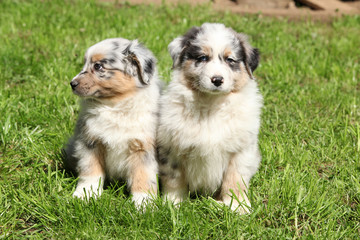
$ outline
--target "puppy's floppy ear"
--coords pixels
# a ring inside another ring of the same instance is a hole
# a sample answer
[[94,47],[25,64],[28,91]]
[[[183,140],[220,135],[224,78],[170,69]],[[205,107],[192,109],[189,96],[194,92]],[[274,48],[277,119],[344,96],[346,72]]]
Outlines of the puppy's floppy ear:
[[252,72],[256,69],[259,63],[260,57],[260,52],[258,48],[253,48],[250,54],[250,56],[248,60],[248,63]]
[[176,37],[168,46],[168,50],[172,58],[173,62],[173,67],[177,65],[179,61],[179,57],[181,53],[183,50],[182,41],[183,43],[183,37]]
[[148,85],[151,79],[154,74],[156,66],[156,59],[153,55],[152,52],[145,47],[136,40],[132,40],[123,52],[130,65],[126,69],[129,74],[138,78],[142,85]]
[[244,52],[244,60],[246,67],[247,70],[250,76],[252,77],[252,72],[254,72],[257,67],[259,63],[260,57],[260,53],[258,49],[251,46],[248,40],[248,39],[247,35],[240,33],[236,33],[236,35],[237,37],[240,42],[241,47]]
[[192,41],[196,38],[201,29],[200,27],[192,27],[184,36],[175,38],[168,46],[168,50],[173,60],[173,67],[175,67],[183,61],[184,59],[185,52],[186,48],[190,46]]

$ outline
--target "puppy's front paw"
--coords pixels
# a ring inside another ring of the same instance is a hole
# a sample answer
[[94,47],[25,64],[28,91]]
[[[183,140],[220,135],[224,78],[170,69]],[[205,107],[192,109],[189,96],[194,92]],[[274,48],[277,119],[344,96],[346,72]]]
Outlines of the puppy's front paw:
[[86,190],[84,189],[80,190],[82,189],[76,189],[74,193],[72,195],[73,198],[78,198],[82,199],[82,200],[86,198],[85,196],[86,194]]
[[236,199],[233,199],[229,198],[223,201],[219,201],[217,202],[222,203],[228,206],[229,206],[232,211],[237,212],[242,215],[243,214],[248,214],[252,211],[250,211],[251,206],[250,202],[245,200],[239,203]]
[[250,210],[251,206],[250,203],[248,204],[244,202],[240,204],[239,205],[236,201],[236,203],[233,202],[233,203],[230,207],[232,211],[237,212],[242,215],[245,214],[250,214],[251,211]]
[[179,192],[169,192],[165,194],[165,197],[164,195],[166,201],[170,201],[173,202],[174,205],[178,205],[179,204],[183,201],[185,197],[183,196],[185,195]]
[[79,198],[83,200],[88,200],[92,197],[96,198],[101,196],[103,189],[102,177],[80,177],[78,184],[72,196],[75,198]]
[[102,194],[102,189],[84,188],[78,188],[78,186],[72,196],[75,198],[79,198],[83,200],[88,200],[93,197],[94,198],[96,199],[97,198]]
[[150,193],[140,192],[136,192],[132,194],[132,200],[134,203],[136,208],[139,209],[142,207],[144,207],[151,202],[152,198],[153,199],[151,194]]

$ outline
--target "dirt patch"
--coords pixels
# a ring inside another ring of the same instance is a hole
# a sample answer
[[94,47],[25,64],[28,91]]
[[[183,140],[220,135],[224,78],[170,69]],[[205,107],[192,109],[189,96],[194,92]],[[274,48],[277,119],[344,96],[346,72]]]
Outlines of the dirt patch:
[[[360,0],[348,1],[326,0],[245,0],[164,0],[129,0],[125,2],[132,4],[152,4],[159,5],[165,3],[165,4],[174,5],[181,3],[187,3],[192,5],[205,4],[211,4],[214,9],[220,11],[228,11],[239,14],[255,14],[280,18],[285,18],[291,20],[311,19],[312,20],[328,21],[336,17],[339,17],[345,15],[360,15]],[[101,1],[114,2],[116,0],[103,0]]]
[[[253,1],[257,3],[246,3],[250,0],[239,0],[236,2],[229,1],[226,6],[221,2],[215,2],[214,7],[215,9],[229,11],[240,14],[256,14],[280,18],[286,18],[290,20],[298,20],[307,19],[324,21],[328,21],[336,17],[340,17],[344,15],[349,15],[360,14],[360,8],[357,8],[353,1],[351,4],[342,2],[346,7],[340,9],[335,7],[321,10],[310,7],[310,5],[304,5],[296,4],[295,1],[285,1],[281,0],[281,1],[274,0],[270,1],[263,0]],[[265,4],[261,4],[262,1]]]

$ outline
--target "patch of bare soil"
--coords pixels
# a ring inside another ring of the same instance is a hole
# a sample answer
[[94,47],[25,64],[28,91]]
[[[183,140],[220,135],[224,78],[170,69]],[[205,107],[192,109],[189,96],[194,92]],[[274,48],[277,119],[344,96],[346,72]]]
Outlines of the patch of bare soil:
[[298,4],[291,0],[238,0],[236,1],[228,1],[227,6],[225,6],[224,1],[216,1],[214,5],[215,9],[224,10],[229,10],[232,12],[242,14],[258,14],[266,16],[270,16],[280,18],[286,18],[292,20],[308,19],[326,21],[333,19],[335,17],[339,17],[343,15],[360,14],[360,9],[355,6],[354,2],[344,2],[333,0],[297,0]]
[[[326,21],[345,15],[349,15],[360,14],[360,0],[347,1],[331,0],[251,0],[164,0],[127,0],[126,2],[133,4],[154,4],[159,5],[165,2],[165,4],[174,5],[181,3],[188,3],[192,5],[203,4],[212,4],[212,6],[215,10],[224,11],[228,11],[240,14],[256,14],[280,18],[286,18],[290,20],[310,19],[315,20]],[[110,2],[116,0],[100,0]]]

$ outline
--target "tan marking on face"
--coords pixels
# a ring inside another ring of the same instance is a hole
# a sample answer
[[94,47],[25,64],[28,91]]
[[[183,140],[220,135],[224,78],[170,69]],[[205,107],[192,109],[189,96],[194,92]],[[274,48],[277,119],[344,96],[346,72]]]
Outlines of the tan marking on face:
[[213,54],[212,53],[212,48],[207,46],[202,46],[201,48],[204,54],[205,55],[210,57],[208,58],[211,58]]
[[79,84],[74,91],[77,95],[84,97],[89,96],[94,97],[116,103],[117,102],[131,96],[135,94],[137,89],[135,79],[131,76],[124,73],[120,71],[113,71],[114,75],[109,79],[101,79],[94,73],[89,72],[81,75],[76,79],[75,79]]
[[120,71],[114,71],[114,75],[112,78],[105,80],[98,81],[96,85],[97,85],[99,97],[102,98],[109,100],[118,101],[128,97],[133,96],[136,92],[137,88],[136,87],[136,80],[131,76],[124,73]]
[[104,59],[105,57],[105,55],[101,54],[95,54],[91,57],[91,61],[92,63],[97,62]]
[[193,65],[193,60],[186,60],[184,63],[183,68],[183,72],[188,74],[192,71],[190,71],[191,67],[192,63]]
[[234,86],[231,92],[235,93],[240,91],[246,84],[249,80],[250,77],[249,76],[247,71],[246,70],[245,66],[243,64],[239,63],[240,65],[240,72],[235,72],[233,76],[234,82]]
[[97,80],[95,75],[90,73],[86,73],[79,76],[75,79],[74,80],[78,82],[79,85],[76,87],[74,91],[77,95],[82,96],[88,96],[92,94],[95,90],[94,91],[94,87],[96,87],[96,84]]
[[182,70],[183,76],[180,80],[188,89],[192,90],[196,90],[196,81],[197,75],[192,72],[192,68],[193,60],[186,60],[183,65],[183,69]]
[[88,167],[80,172],[80,176],[95,176],[104,175],[105,173],[105,149],[104,145],[100,143],[96,143],[95,147],[92,151],[91,157],[89,158],[89,162]]
[[227,47],[226,47],[224,51],[224,59],[225,59],[230,56],[232,55],[232,51],[231,48]]

